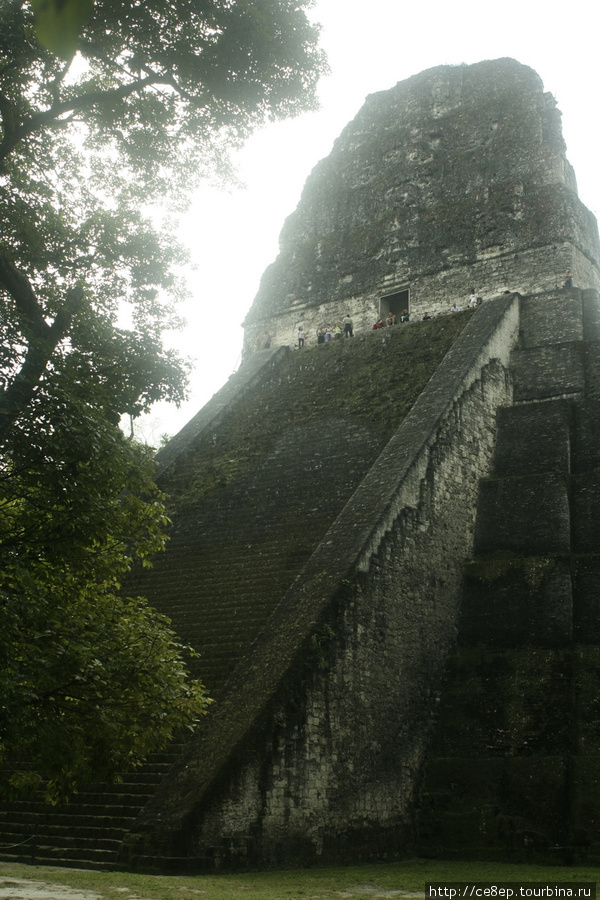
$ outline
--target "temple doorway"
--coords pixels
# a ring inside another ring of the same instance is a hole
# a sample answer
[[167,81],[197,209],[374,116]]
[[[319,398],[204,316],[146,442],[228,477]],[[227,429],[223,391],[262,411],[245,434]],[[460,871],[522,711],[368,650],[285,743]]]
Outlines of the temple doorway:
[[410,312],[409,288],[406,288],[381,297],[380,302],[380,310],[379,314],[381,319],[385,320],[391,312],[396,318],[396,322],[400,322],[400,318],[405,311]]

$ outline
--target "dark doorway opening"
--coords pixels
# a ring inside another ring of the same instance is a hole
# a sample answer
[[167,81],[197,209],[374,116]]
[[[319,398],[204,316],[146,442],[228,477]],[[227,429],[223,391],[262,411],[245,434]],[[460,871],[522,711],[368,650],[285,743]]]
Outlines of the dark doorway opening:
[[410,313],[409,289],[407,288],[381,297],[380,302],[380,317],[385,321],[386,317],[391,313],[396,317],[396,322],[399,324],[402,314],[406,312]]

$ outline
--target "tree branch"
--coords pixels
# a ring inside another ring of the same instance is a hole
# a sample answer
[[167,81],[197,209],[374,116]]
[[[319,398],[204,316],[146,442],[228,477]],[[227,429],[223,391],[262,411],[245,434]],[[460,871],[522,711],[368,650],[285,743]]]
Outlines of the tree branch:
[[82,95],[60,103],[55,103],[49,108],[26,119],[18,126],[5,133],[4,139],[0,144],[0,160],[5,159],[21,140],[47,125],[51,125],[61,116],[67,113],[73,113],[107,101],[122,99],[142,90],[149,85],[161,83],[170,83],[166,77],[152,74],[147,77],[127,84],[115,89],[91,91]]
[[28,405],[48,363],[57,345],[67,334],[74,316],[81,305],[84,290],[78,285],[67,292],[64,305],[59,311],[51,325],[47,323],[29,280],[22,274],[6,256],[0,254],[0,283],[14,300],[27,342],[27,349],[22,367],[0,397],[0,443],[4,441],[11,427]]
[[0,254],[0,283],[12,297],[15,302],[20,326],[23,330],[27,339],[44,337],[49,327],[45,320],[41,307],[27,277],[20,273],[10,259],[5,254]]

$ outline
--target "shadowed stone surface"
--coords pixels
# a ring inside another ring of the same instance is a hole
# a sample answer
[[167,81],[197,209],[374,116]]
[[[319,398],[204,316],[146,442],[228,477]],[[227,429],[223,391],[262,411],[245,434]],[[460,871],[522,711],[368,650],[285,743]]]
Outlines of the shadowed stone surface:
[[475,541],[475,551],[479,554],[492,553],[496,551],[537,556],[549,553],[568,553],[570,548],[570,517],[567,480],[564,476],[548,473],[543,475],[526,475],[516,478],[482,481],[480,491]]
[[587,795],[600,784],[600,563],[599,400],[583,400],[593,382],[594,367],[584,366],[581,400],[552,400],[565,392],[564,370],[552,372],[549,351],[579,346],[579,360],[588,360],[588,333],[595,339],[595,316],[587,294],[582,343],[551,346],[548,335],[556,330],[558,341],[564,336],[555,318],[556,306],[524,300],[521,335],[527,334],[532,348],[513,351],[511,359],[517,396],[520,377],[536,355],[545,365],[534,373],[542,400],[499,411],[494,478],[481,482],[476,525],[476,557],[464,566],[463,602],[457,650],[449,662],[439,729],[426,770],[420,812],[420,852],[530,861],[567,862],[600,857],[600,823]]
[[499,476],[515,476],[524,474],[535,475],[550,472],[568,474],[571,462],[571,408],[563,401],[549,401],[542,404],[531,404],[502,408],[498,413],[498,435],[494,458],[495,473]]
[[583,398],[586,386],[585,375],[584,350],[580,343],[570,343],[515,351],[511,367],[514,379],[514,401],[535,401],[549,399],[557,396],[576,395]]

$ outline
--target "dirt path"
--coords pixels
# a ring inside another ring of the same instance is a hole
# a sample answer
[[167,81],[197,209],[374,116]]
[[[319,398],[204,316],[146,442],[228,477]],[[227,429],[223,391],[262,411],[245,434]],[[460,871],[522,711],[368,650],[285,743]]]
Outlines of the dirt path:
[[[102,900],[102,895],[92,891],[84,891],[64,885],[49,883],[42,881],[5,876],[0,875],[0,900]],[[358,895],[371,897],[375,900],[379,898],[401,898],[401,900],[421,900],[424,896],[424,892],[414,892],[399,890],[387,890],[376,885],[363,884],[341,891],[334,891],[335,895],[342,900],[353,900]],[[196,893],[204,893],[202,890]]]
[[98,900],[102,895],[89,891],[83,891],[63,885],[59,885],[40,881],[0,876],[0,900]]

